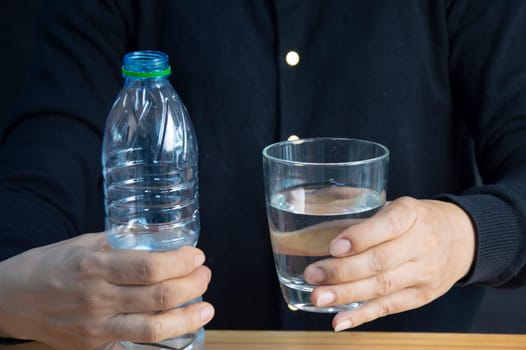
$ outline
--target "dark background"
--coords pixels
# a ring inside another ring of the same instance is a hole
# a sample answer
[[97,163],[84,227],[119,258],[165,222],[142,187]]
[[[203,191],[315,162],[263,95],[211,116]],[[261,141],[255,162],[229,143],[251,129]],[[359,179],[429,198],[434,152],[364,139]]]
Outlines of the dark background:
[[[10,112],[19,95],[24,83],[30,83],[31,78],[28,74],[28,67],[34,55],[38,60],[38,52],[34,49],[35,19],[38,14],[40,6],[36,0],[3,0],[0,6],[0,46],[1,50],[0,59],[1,76],[0,93],[0,134],[9,119]],[[526,333],[526,288],[507,290],[499,290],[488,288],[483,307],[480,311],[473,332],[498,333]],[[54,2],[44,2],[45,6]]]

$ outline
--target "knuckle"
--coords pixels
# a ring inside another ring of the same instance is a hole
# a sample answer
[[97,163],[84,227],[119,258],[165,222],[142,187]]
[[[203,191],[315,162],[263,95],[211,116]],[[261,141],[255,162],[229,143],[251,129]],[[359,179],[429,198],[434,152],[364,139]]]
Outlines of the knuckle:
[[101,333],[100,328],[93,323],[88,323],[79,328],[77,332],[75,332],[83,338],[81,339],[96,339],[100,337]]
[[396,205],[400,210],[397,210],[396,215],[390,215],[389,218],[391,222],[389,223],[393,226],[400,229],[409,226],[414,222],[416,217],[415,213],[415,209],[417,206],[417,200],[411,197],[401,197],[395,201]]
[[175,306],[174,294],[173,294],[171,290],[166,284],[163,283],[156,286],[155,299],[160,310],[166,310],[174,306]]
[[389,315],[391,312],[391,308],[388,303],[383,302],[379,302],[377,305],[378,315],[379,317],[383,317]]
[[399,205],[406,208],[412,208],[417,200],[415,198],[407,196],[403,196],[394,201]]
[[82,254],[78,260],[79,272],[84,275],[92,275],[97,273],[98,272],[99,264],[98,254]]
[[[359,301],[358,298],[359,291],[354,287],[349,287],[340,292],[339,298],[342,299],[342,302],[336,301],[338,303],[347,303],[352,302]],[[339,293],[335,293],[338,300],[338,295]]]
[[140,278],[143,281],[147,283],[151,283],[156,281],[157,279],[157,272],[156,265],[153,259],[146,259],[141,262],[139,270]]
[[430,290],[421,290],[420,293],[417,294],[416,301],[419,305],[423,305],[427,303],[432,300],[435,296],[433,292]]
[[92,291],[85,290],[84,292],[80,294],[79,299],[79,304],[88,312],[96,312],[105,306],[104,304],[105,304],[104,300],[97,294],[90,292]]
[[162,340],[163,328],[163,323],[158,320],[152,320],[143,327],[142,333],[142,337],[140,338],[144,339],[144,341],[153,343],[158,342]]
[[379,272],[383,271],[388,267],[391,260],[391,254],[390,250],[384,247],[381,246],[376,248],[372,251],[371,267],[374,272]]
[[412,282],[412,286],[420,288],[428,285],[434,283],[435,277],[435,276],[430,270],[426,269],[422,269],[418,272],[420,273],[415,274],[414,278]]
[[393,281],[385,275],[381,274],[376,276],[376,283],[377,287],[376,290],[376,294],[379,296],[385,296],[389,294],[393,291]]
[[329,268],[324,268],[324,270],[328,272],[329,277],[332,282],[342,282],[349,281],[351,278],[351,274],[349,270],[346,265],[341,262],[333,264],[331,265],[334,265]]

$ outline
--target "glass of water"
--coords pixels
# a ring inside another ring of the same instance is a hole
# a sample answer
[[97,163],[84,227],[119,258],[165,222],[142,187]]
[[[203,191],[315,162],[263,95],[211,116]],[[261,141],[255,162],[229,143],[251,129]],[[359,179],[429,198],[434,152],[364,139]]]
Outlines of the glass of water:
[[275,143],[264,148],[263,153],[264,176],[267,212],[271,240],[275,264],[283,296],[291,309],[325,313],[333,313],[357,308],[364,303],[359,301],[344,305],[324,307],[317,307],[311,301],[311,293],[316,286],[308,284],[304,279],[304,271],[307,266],[319,260],[329,258],[329,243],[344,229],[374,215],[385,203],[388,172],[389,150],[383,145],[365,140],[338,138],[312,138]]

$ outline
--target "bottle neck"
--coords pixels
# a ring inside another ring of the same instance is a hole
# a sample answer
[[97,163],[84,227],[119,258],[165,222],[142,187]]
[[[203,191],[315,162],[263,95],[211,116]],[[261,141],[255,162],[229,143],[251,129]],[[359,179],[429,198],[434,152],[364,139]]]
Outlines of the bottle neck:
[[137,88],[156,87],[160,87],[170,85],[170,81],[169,81],[168,77],[143,78],[126,77],[125,75],[124,87],[131,88]]

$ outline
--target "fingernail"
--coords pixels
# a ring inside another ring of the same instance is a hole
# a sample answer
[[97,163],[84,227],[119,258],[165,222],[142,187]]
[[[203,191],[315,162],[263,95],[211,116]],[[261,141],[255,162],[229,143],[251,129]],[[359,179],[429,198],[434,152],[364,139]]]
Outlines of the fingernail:
[[317,306],[325,306],[331,303],[335,300],[335,294],[329,291],[325,291],[327,292],[321,292],[318,297],[316,303]]
[[202,323],[206,323],[207,322],[213,317],[214,311],[212,307],[208,305],[207,305],[200,310],[200,318]]
[[305,273],[305,279],[310,283],[315,283],[313,284],[319,283],[325,280],[326,279],[326,275],[324,270],[320,268],[316,267],[312,267],[314,268],[309,268]]
[[194,266],[197,267],[202,265],[205,261],[205,256],[201,254],[197,254],[199,255],[195,255],[194,260]]
[[344,239],[340,239],[331,243],[330,246],[329,251],[332,256],[341,256],[345,255],[349,253],[351,249],[351,242],[348,240]]
[[351,327],[351,322],[348,320],[344,320],[337,324],[335,328],[334,329],[335,332],[339,332],[343,330],[347,329]]

